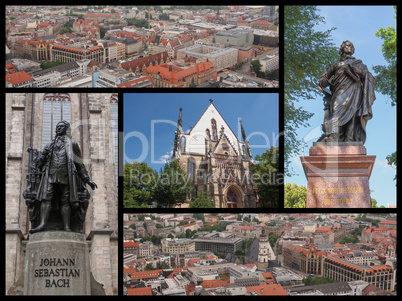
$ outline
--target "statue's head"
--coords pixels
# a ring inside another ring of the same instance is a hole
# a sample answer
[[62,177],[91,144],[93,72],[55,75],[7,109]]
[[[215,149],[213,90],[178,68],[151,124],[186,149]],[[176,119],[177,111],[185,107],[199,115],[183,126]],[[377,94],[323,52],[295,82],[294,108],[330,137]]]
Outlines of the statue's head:
[[57,126],[56,124],[56,134],[57,136],[62,135],[66,135],[71,138],[71,130],[70,123],[66,121],[63,120],[63,121],[58,122]]
[[350,55],[354,54],[355,50],[353,43],[347,40],[342,43],[339,49],[339,53],[342,55],[343,54],[350,54]]

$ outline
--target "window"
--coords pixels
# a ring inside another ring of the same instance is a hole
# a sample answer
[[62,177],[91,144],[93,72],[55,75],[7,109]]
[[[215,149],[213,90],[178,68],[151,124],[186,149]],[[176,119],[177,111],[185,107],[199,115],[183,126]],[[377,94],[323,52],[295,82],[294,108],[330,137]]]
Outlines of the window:
[[63,120],[67,121],[71,124],[71,100],[69,94],[65,93],[45,93],[43,100],[43,119],[42,142],[42,148],[51,141],[53,140],[55,133],[55,129],[58,122]]
[[189,158],[187,162],[187,174],[188,176],[192,181],[194,184],[195,176],[195,160],[193,158]]

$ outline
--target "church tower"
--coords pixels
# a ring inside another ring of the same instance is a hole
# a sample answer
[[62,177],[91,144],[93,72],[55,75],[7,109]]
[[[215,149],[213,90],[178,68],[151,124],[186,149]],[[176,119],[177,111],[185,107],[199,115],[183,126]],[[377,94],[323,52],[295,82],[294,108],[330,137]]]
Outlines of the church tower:
[[258,261],[257,264],[258,268],[263,269],[264,269],[268,268],[269,264],[269,260],[275,260],[275,256],[273,251],[269,242],[269,237],[266,233],[265,229],[262,229],[262,233],[260,234],[259,241]]

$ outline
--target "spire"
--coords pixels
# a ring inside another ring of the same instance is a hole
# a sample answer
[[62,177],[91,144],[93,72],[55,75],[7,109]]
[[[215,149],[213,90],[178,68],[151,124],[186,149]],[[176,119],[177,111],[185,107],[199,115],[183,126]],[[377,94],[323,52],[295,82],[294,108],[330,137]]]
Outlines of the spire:
[[174,145],[173,152],[172,156],[173,158],[178,157],[180,148],[180,139],[182,128],[182,109],[180,106],[180,109],[179,118],[177,124],[177,129],[175,133]]
[[177,130],[180,131],[181,134],[182,128],[182,108],[180,107],[179,119],[178,120]]
[[249,143],[246,136],[245,131],[242,124],[242,120],[240,118],[239,120],[241,128],[242,137],[244,144],[245,142],[246,149],[246,153],[245,155],[250,159],[252,159],[251,151],[250,148]]

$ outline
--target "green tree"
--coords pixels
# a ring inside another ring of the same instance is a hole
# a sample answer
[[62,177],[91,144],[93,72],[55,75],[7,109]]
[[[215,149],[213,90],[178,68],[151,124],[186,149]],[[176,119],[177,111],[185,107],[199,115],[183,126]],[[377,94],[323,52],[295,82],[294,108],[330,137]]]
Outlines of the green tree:
[[[386,28],[379,28],[375,35],[383,40],[382,50],[383,56],[388,65],[382,65],[372,66],[375,73],[376,83],[375,89],[379,92],[390,97],[392,106],[396,106],[397,98],[397,30],[395,26],[390,26]],[[390,155],[386,157],[389,165],[395,167],[397,166],[397,153],[395,152]],[[395,5],[394,8],[395,14],[394,18],[396,21],[397,15],[397,8]],[[396,181],[396,174],[394,179]]]
[[357,236],[355,235],[351,236],[348,236],[350,237],[346,236],[344,237],[338,242],[341,244],[350,243],[355,244],[359,242],[359,240]]
[[212,197],[208,197],[206,192],[202,191],[198,191],[200,192],[197,192],[197,196],[195,198],[194,197],[190,203],[190,208],[215,208],[214,202],[215,202],[214,198]]
[[332,279],[328,277],[311,277],[309,274],[309,276],[303,279],[302,281],[305,286],[317,285],[322,284],[333,283],[338,281]]
[[266,150],[262,155],[256,155],[255,160],[257,163],[252,168],[253,177],[253,181],[257,186],[257,191],[259,198],[260,206],[266,208],[277,208],[279,205],[279,188],[283,181],[283,177],[278,173],[279,167],[279,148],[272,146],[270,150]]
[[[387,66],[381,65],[373,66],[375,73],[376,81],[376,85],[375,89],[379,92],[390,97],[392,106],[396,106],[397,96],[397,30],[395,26],[390,26],[386,28],[379,28],[375,35],[383,40],[382,51],[384,58],[388,64]],[[397,9],[394,5],[394,11],[395,13],[394,18],[396,21],[397,13]]]
[[160,206],[171,208],[180,205],[185,202],[192,189],[192,182],[188,177],[186,173],[180,166],[178,161],[168,161],[158,175],[155,187],[154,186],[152,197]]
[[52,62],[43,62],[40,64],[40,68],[43,70],[50,68],[56,67],[61,65],[66,64],[60,61],[54,61]]
[[278,238],[276,234],[272,232],[270,233],[269,234],[269,242],[271,246],[271,247],[275,247],[274,246]]
[[168,21],[169,19],[169,14],[165,13],[161,13],[163,14],[159,14],[159,20],[164,20]]
[[250,64],[250,68],[251,72],[255,72],[257,75],[258,76],[261,71],[262,66],[259,60],[257,59],[258,60],[253,60]]
[[378,207],[377,205],[377,201],[375,199],[371,198],[371,204],[372,204],[371,208],[386,208],[386,207],[382,205]]
[[124,166],[123,191],[123,203],[125,208],[136,208],[143,207],[147,208],[152,202],[151,195],[152,189],[155,184],[157,176],[156,172],[151,168],[144,162],[140,163],[136,161],[132,163],[134,164],[126,163]]
[[287,208],[305,208],[306,203],[307,189],[305,186],[299,186],[296,184],[286,183],[284,187],[284,207]]
[[297,136],[297,129],[301,127],[309,127],[308,121],[313,114],[303,109],[299,102],[314,99],[319,93],[317,86],[318,79],[325,70],[328,65],[338,60],[339,56],[338,51],[331,39],[331,34],[335,27],[325,31],[319,31],[314,29],[315,26],[325,22],[324,18],[318,14],[319,12],[316,6],[285,6],[284,13],[284,55],[285,59],[284,78],[284,126],[285,134],[284,153],[285,173],[290,176],[293,172],[289,167],[292,156],[299,156],[299,150],[303,149],[304,144],[302,139]]

